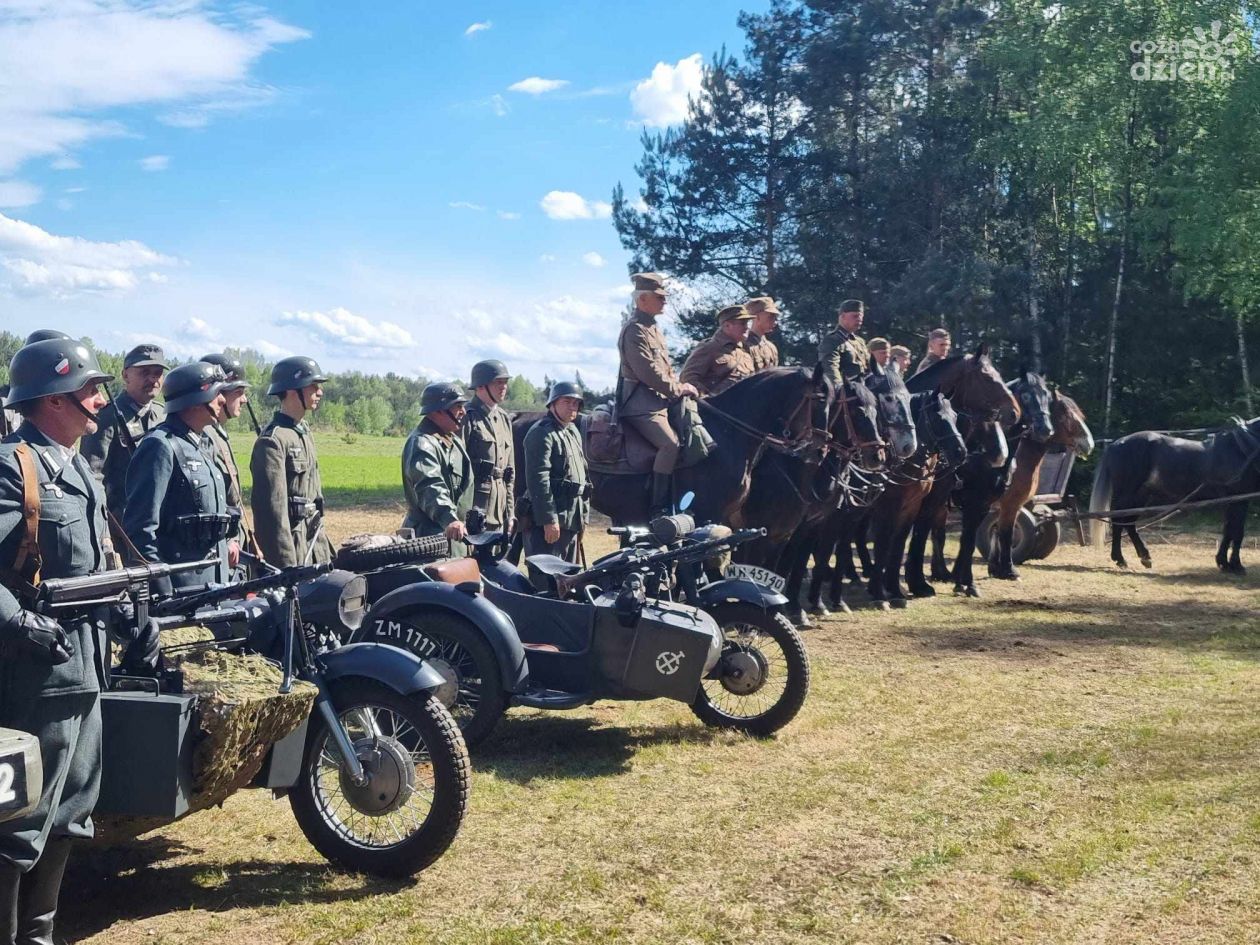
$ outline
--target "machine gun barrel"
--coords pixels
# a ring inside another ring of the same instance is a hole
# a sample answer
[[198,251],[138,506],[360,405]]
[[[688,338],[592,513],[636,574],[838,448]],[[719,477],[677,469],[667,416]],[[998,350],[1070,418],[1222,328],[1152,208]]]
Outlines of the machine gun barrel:
[[292,588],[333,569],[332,563],[303,565],[286,568],[248,580],[208,590],[173,596],[154,605],[153,612],[156,616],[183,615],[233,599],[242,598],[249,594],[281,587]]
[[208,567],[217,563],[217,556],[203,560],[173,564],[147,564],[88,575],[43,580],[36,588],[35,599],[38,610],[61,610],[118,597],[130,589],[142,587],[147,591],[149,583],[153,580],[184,572]]
[[767,531],[763,528],[737,530],[726,536],[684,545],[680,547],[632,555],[616,562],[597,566],[571,576],[557,575],[556,580],[558,589],[565,595],[584,586],[596,583],[602,578],[639,571],[645,568],[690,561],[701,561],[717,552],[764,536]]

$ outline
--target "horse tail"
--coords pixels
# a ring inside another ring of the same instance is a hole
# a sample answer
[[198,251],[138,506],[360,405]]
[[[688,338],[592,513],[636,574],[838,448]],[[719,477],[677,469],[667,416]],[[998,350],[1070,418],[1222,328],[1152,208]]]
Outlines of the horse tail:
[[[1112,458],[1114,454],[1114,445],[1109,445],[1102,454],[1095,473],[1089,509],[1090,513],[1110,512],[1113,494]],[[1103,549],[1107,534],[1107,523],[1105,519],[1091,519],[1089,525],[1091,543],[1095,549]]]

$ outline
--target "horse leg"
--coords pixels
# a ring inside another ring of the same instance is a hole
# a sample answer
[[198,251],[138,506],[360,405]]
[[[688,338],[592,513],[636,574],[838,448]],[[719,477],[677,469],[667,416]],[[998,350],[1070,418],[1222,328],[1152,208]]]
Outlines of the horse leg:
[[[868,578],[872,572],[873,566],[872,556],[868,546],[869,517],[865,517],[858,523],[855,533],[855,542],[857,554],[861,567],[862,578]],[[857,580],[857,576],[855,573],[852,579]]]
[[891,538],[890,523],[882,517],[874,518],[874,550],[872,556],[872,573],[867,582],[868,596],[880,605],[881,609],[888,609],[889,606],[884,586],[884,568]]
[[884,587],[892,608],[902,609],[907,607],[907,593],[901,582],[902,557],[911,524],[901,524],[892,537],[884,570]]
[[933,547],[931,559],[930,580],[937,582],[947,582],[951,579],[951,575],[945,554],[946,533],[948,509],[944,508],[938,511],[935,519],[930,523],[930,533]]
[[809,556],[810,546],[805,534],[807,527],[803,522],[794,532],[780,555],[779,573],[785,576],[786,582],[784,593],[788,600],[784,614],[797,626],[803,628],[812,627],[813,623],[801,608],[800,599],[804,577],[804,572]]
[[1223,518],[1223,531],[1216,557],[1217,566],[1222,572],[1245,575],[1247,571],[1241,562],[1240,550],[1245,533],[1245,526],[1248,503],[1244,501],[1225,506]]
[[1017,580],[1019,576],[1014,566],[1012,557],[1013,525],[1000,524],[997,530],[996,541],[991,550],[988,565],[988,573],[992,577],[1004,580]]
[[836,523],[836,532],[837,562],[831,573],[829,586],[828,603],[833,611],[848,613],[850,609],[843,599],[843,582],[847,575],[841,561],[846,562],[848,571],[852,571],[852,524],[844,517],[844,513],[838,511],[835,515]]
[[1130,537],[1138,554],[1140,562],[1148,569],[1152,567],[1152,562],[1148,548],[1142,540],[1134,520],[1129,522],[1125,528]]
[[914,523],[911,533],[904,567],[908,588],[915,597],[930,597],[935,595],[935,590],[925,577],[924,570],[924,562],[927,539],[932,526],[931,519],[920,515]]
[[812,615],[827,616],[830,610],[821,602],[821,592],[823,584],[830,576],[832,572],[831,561],[835,551],[834,533],[826,521],[816,527],[813,543],[811,543],[814,565],[810,575],[809,587],[805,606],[806,612]]
[[962,507],[962,521],[960,527],[959,548],[953,569],[954,593],[974,597],[981,596],[975,584],[972,566],[978,529],[987,509],[984,503],[977,497],[965,497]]
[[1123,554],[1123,541],[1126,523],[1122,523],[1119,519],[1113,518],[1111,524],[1111,558],[1116,565],[1123,569],[1128,569],[1128,564]]

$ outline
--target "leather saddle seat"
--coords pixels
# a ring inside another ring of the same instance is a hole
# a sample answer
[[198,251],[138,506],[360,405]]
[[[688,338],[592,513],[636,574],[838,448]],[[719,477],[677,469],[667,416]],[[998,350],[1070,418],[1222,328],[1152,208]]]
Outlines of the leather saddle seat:
[[424,573],[434,580],[454,585],[472,582],[481,583],[481,572],[478,562],[472,557],[463,557],[437,562],[423,566]]

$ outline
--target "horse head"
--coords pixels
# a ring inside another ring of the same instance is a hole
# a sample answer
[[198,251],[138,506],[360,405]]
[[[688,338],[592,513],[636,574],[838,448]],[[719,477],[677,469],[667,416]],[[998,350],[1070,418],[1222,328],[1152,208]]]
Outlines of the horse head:
[[911,395],[899,373],[895,370],[885,370],[878,366],[865,378],[866,386],[876,395],[877,415],[881,430],[885,431],[895,459],[903,461],[910,458],[918,448],[915,421],[911,411]]
[[872,468],[883,464],[885,460],[885,444],[879,432],[878,403],[876,396],[864,383],[850,379],[842,379],[836,390],[828,429],[837,443],[859,453],[863,465]]
[[1080,458],[1086,458],[1094,449],[1094,439],[1085,419],[1084,413],[1072,398],[1060,392],[1056,385],[1051,388],[1050,412],[1054,431],[1052,441],[1071,450]]
[[914,415],[919,439],[928,450],[939,454],[949,467],[957,467],[967,459],[968,447],[958,425],[958,416],[947,398],[937,390],[914,395],[913,402]]
[[1021,420],[1024,428],[1035,442],[1042,443],[1049,441],[1056,431],[1051,416],[1051,397],[1049,387],[1043,375],[1021,368],[1018,378],[1008,385],[1009,391],[1013,394],[1019,405],[1017,420]]
[[1010,455],[1008,442],[1001,422],[996,413],[974,413],[966,411],[957,411],[959,419],[958,426],[967,445],[969,457],[976,457],[984,465],[991,468],[999,468],[1005,465]]

